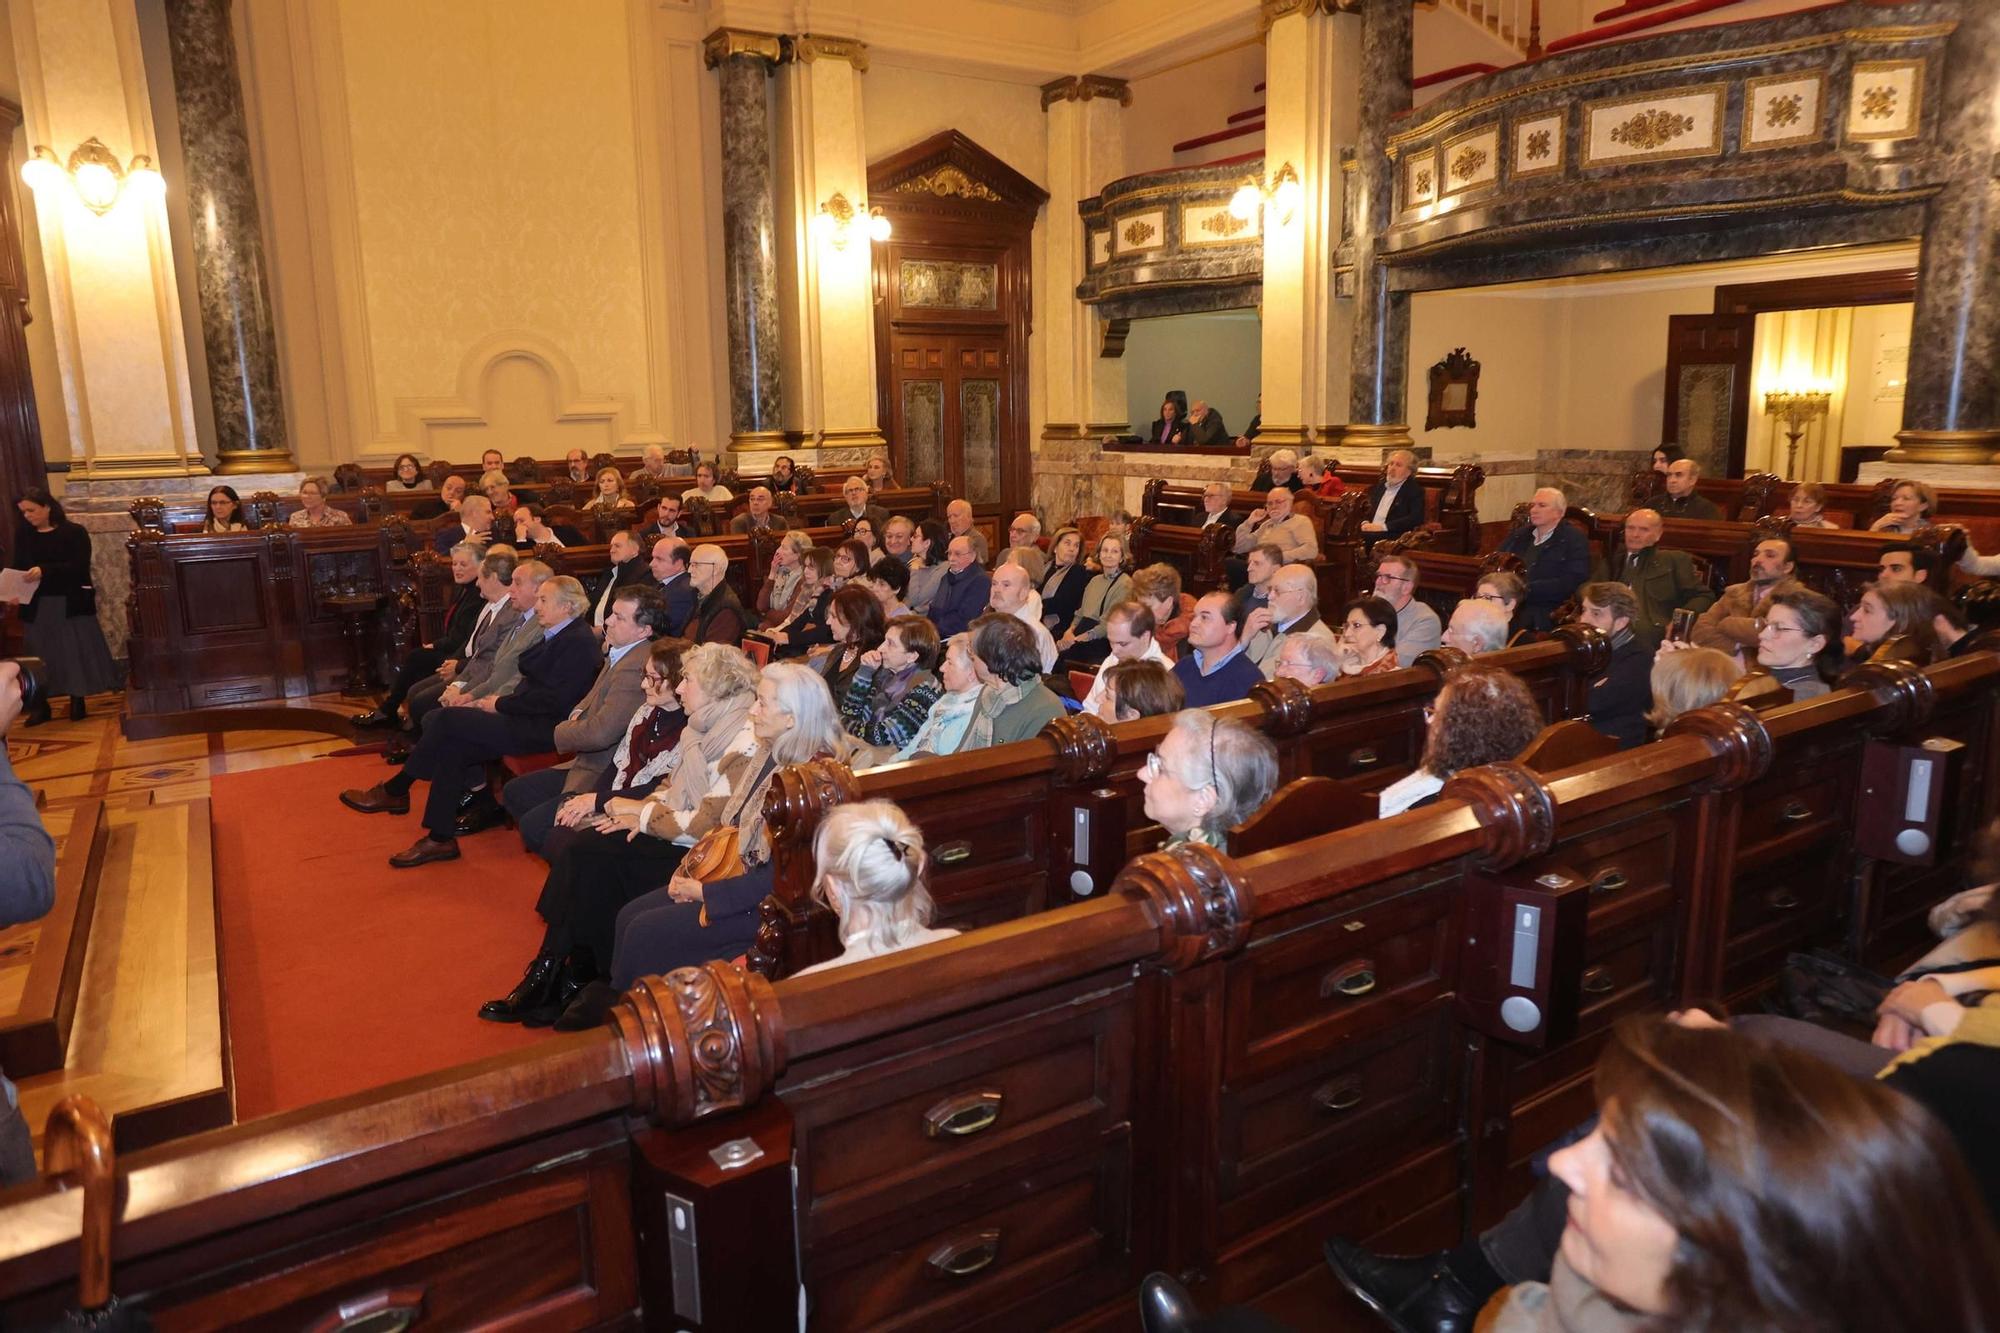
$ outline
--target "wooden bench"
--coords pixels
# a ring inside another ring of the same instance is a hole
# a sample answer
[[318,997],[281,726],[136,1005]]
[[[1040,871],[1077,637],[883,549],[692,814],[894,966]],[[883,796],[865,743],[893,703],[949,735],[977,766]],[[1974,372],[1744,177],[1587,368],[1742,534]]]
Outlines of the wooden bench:
[[[1437,549],[1461,553],[1476,553],[1480,546],[1480,524],[1477,508],[1477,493],[1485,479],[1482,466],[1464,462],[1450,467],[1418,467],[1413,478],[1424,490],[1426,525],[1438,529],[1434,545]],[[1383,478],[1382,468],[1337,466],[1331,471],[1348,490],[1365,492]],[[1253,480],[1250,490],[1260,494],[1270,487],[1270,469],[1266,461]]]
[[[1771,514],[1786,515],[1795,483],[1768,473],[1754,473],[1742,478],[1699,478],[1696,491],[1713,501],[1732,519],[1749,522]],[[1938,487],[1934,521],[1966,528],[1976,548],[1986,552],[2000,546],[2000,490]],[[1887,512],[1898,479],[1889,478],[1873,483],[1822,483],[1826,494],[1825,517],[1843,528],[1864,529]],[[1629,490],[1629,503],[1636,507],[1662,491],[1658,475],[1649,470],[1634,474]]]
[[107,832],[102,799],[89,798],[72,807],[63,821],[57,858],[54,900],[49,912],[35,921],[18,924],[0,931],[0,989],[14,998],[0,1015],[0,1069],[15,1080],[61,1068],[69,1046],[97,898],[97,889]]

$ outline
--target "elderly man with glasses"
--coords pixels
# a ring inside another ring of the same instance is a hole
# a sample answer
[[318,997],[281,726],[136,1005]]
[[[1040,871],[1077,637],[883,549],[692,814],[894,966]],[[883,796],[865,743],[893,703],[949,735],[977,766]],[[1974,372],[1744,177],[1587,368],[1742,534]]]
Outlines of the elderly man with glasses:
[[1269,605],[1249,614],[1244,625],[1249,639],[1245,651],[1267,679],[1275,678],[1281,650],[1287,639],[1296,636],[1317,636],[1331,644],[1337,642],[1337,636],[1318,614],[1318,581],[1313,569],[1302,564],[1286,564],[1269,579]]
[[728,557],[720,546],[703,544],[694,548],[688,563],[689,578],[698,598],[690,638],[697,643],[718,643],[738,648],[750,621],[737,595],[727,581]]
[[1442,627],[1435,611],[1413,597],[1418,585],[1418,570],[1413,560],[1401,555],[1389,555],[1380,560],[1374,582],[1374,595],[1385,600],[1395,609],[1397,616],[1395,647],[1399,666],[1410,667],[1422,653],[1439,646],[1442,641]]

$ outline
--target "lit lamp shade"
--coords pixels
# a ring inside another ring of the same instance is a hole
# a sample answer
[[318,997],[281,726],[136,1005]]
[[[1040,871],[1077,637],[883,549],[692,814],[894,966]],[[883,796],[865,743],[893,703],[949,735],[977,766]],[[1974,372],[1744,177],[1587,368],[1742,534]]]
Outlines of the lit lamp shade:
[[1262,201],[1262,191],[1255,183],[1245,183],[1235,192],[1230,201],[1229,208],[1230,214],[1239,220],[1247,222],[1253,220]]
[[878,244],[888,241],[892,233],[891,222],[880,207],[871,208],[868,226],[870,240]]
[[53,190],[64,182],[66,174],[62,166],[51,151],[45,147],[37,147],[21,169],[22,180],[34,191]]
[[125,190],[141,201],[148,203],[164,198],[166,191],[164,177],[151,163],[150,158],[143,156],[137,158],[125,178]]

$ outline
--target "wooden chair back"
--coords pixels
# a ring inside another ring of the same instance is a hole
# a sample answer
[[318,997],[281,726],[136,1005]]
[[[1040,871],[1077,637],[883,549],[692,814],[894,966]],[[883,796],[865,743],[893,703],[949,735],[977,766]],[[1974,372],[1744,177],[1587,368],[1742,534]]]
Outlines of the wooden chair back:
[[1794,692],[1768,672],[1760,669],[1748,672],[1733,682],[1724,696],[1725,701],[1743,703],[1759,710],[1771,709],[1794,701]]
[[1604,757],[1617,752],[1617,742],[1594,728],[1584,719],[1570,719],[1545,727],[1517,757],[1517,762],[1535,772],[1546,774]]
[[1309,776],[1293,780],[1278,789],[1263,807],[1229,831],[1231,855],[1243,857],[1301,842],[1317,836],[1369,822],[1379,817],[1379,798],[1324,776]]

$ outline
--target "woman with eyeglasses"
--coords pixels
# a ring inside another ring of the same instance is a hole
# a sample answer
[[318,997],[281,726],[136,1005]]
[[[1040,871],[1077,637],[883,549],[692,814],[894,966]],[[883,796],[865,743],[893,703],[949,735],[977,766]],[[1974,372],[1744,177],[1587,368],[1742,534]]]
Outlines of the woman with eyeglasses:
[[207,498],[207,511],[201,530],[204,534],[243,532],[248,530],[238,493],[229,485],[219,485],[211,488]]
[[1506,616],[1513,631],[1510,644],[1521,632],[1518,620],[1519,609],[1527,591],[1526,582],[1521,576],[1510,571],[1495,571],[1484,575],[1478,581],[1474,595],[1475,599],[1497,606]]
[[671,768],[674,751],[688,720],[678,695],[683,657],[694,647],[686,639],[664,638],[651,643],[641,680],[643,703],[635,713],[607,771],[600,778],[596,790],[570,796],[558,807],[552,829],[536,851],[549,863],[559,858],[570,841],[590,834],[590,826],[612,799],[643,800]]
[[1839,607],[1830,599],[1806,588],[1778,592],[1771,598],[1758,631],[1756,662],[1792,692],[1795,700],[1815,697],[1827,693],[1845,666]]
[[414,454],[405,453],[398,456],[394,463],[393,474],[385,488],[391,492],[426,492],[434,489],[430,479],[424,475],[421,464]]
[[1340,648],[1343,676],[1350,677],[1385,673],[1398,668],[1395,650],[1397,615],[1391,604],[1381,597],[1364,596],[1353,599],[1344,607],[1340,632]]
[[1167,850],[1193,841],[1227,852],[1229,831],[1261,807],[1276,789],[1278,776],[1276,748],[1268,738],[1244,724],[1203,709],[1188,709],[1175,714],[1169,731],[1139,770],[1146,815],[1168,831]]
[[1433,803],[1450,777],[1463,770],[1514,758],[1533,741],[1543,725],[1542,715],[1525,683],[1510,673],[1490,667],[1466,666],[1451,673],[1427,713],[1427,733],[1422,759],[1416,770],[1381,791],[1378,812],[1384,818]]

